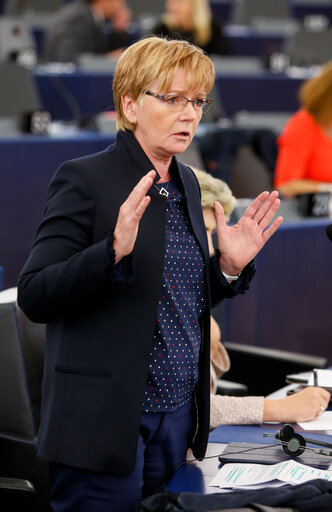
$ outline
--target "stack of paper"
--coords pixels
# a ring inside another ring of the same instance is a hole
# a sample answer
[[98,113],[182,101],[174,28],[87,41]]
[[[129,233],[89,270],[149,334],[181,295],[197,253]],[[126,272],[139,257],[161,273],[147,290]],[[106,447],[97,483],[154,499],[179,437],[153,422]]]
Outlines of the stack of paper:
[[234,463],[224,464],[209,485],[222,488],[240,488],[244,489],[249,487],[252,489],[269,486],[278,486],[288,484],[294,485],[315,479],[320,478],[332,481],[332,471],[316,469],[306,465],[300,464],[294,460],[291,460],[272,465],[258,464]]
[[317,377],[317,385],[320,387],[326,388],[327,389],[332,390],[332,370],[316,369],[311,374],[309,377],[308,381],[308,385],[311,386],[315,385],[314,378],[314,372],[316,373]]

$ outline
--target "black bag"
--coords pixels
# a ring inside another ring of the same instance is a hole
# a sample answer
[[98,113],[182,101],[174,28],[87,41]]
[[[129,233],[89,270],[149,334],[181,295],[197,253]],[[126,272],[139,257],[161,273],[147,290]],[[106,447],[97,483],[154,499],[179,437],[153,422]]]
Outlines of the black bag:
[[216,493],[203,495],[195,493],[182,493],[176,494],[168,491],[151,496],[142,501],[138,512],[208,512],[247,511],[284,512],[332,512],[332,482],[321,479],[317,479],[294,486],[288,485],[276,488],[267,488],[256,490],[236,491],[228,493]]

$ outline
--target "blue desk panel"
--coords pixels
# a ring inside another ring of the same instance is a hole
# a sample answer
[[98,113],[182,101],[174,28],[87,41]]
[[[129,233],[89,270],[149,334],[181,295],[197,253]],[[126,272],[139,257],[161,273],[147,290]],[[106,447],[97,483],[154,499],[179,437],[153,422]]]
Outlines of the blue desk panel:
[[235,56],[257,56],[266,57],[272,53],[281,51],[282,45],[284,40],[284,36],[272,34],[263,34],[253,33],[249,35],[238,35],[230,34],[226,32],[226,36],[230,47],[231,54]]
[[298,222],[283,223],[256,258],[255,263],[257,273],[248,292],[230,301],[224,301],[222,308],[222,338],[229,341],[274,348],[289,349],[302,353],[324,356],[332,363],[332,317],[331,313],[332,295],[332,244],[327,238],[325,230],[331,219],[309,219]]
[[50,112],[53,120],[79,120],[84,118],[91,117],[101,112],[114,109],[112,89],[112,73],[100,73],[90,72],[88,73],[77,71],[65,73],[51,73],[37,68],[34,74],[41,101],[43,107]]
[[[36,68],[34,75],[43,107],[50,111],[53,119],[64,119],[64,120],[90,117],[103,111],[113,109],[112,82],[112,73],[102,73],[77,71],[65,73],[50,73],[41,68]],[[276,74],[267,71],[256,75],[223,74],[217,77],[217,84],[226,116],[231,117],[239,110],[244,110],[261,112],[266,111],[279,112],[294,112],[298,107],[297,92],[303,79],[291,78],[283,74]]]
[[0,263],[3,268],[3,283],[5,288],[16,286],[19,273],[30,251],[44,208],[49,180],[61,163],[66,160],[105,149],[112,141],[111,137],[102,136],[94,133],[68,136],[61,138],[56,138],[33,136],[25,136],[9,139],[0,139],[0,198],[1,218],[0,241]]

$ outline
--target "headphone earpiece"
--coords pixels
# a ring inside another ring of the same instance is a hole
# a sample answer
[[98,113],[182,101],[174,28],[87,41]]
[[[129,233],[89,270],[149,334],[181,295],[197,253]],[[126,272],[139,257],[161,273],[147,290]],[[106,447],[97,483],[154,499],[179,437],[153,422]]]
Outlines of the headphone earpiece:
[[275,438],[280,441],[283,447],[284,452],[290,456],[300,456],[305,450],[306,446],[306,442],[304,438],[300,434],[296,433],[291,425],[285,424],[281,429],[276,432]]
[[[275,435],[275,439],[281,443],[283,447],[284,452],[290,456],[300,456],[307,449],[306,445],[306,441],[310,442],[310,443],[331,448],[332,448],[332,444],[312,439],[306,439],[301,435],[295,432],[293,428],[290,424],[285,424],[281,429],[277,431]],[[331,451],[328,452],[320,449],[319,453],[330,456],[332,455]],[[310,450],[315,451],[311,447]]]
[[275,437],[276,439],[287,442],[287,441],[291,439],[294,433],[295,433],[293,427],[289,424],[285,424],[281,429],[276,432]]
[[300,434],[294,433],[292,437],[284,444],[283,445],[283,449],[285,453],[291,456],[299,456],[304,453],[304,452],[306,448],[306,444],[305,440]]

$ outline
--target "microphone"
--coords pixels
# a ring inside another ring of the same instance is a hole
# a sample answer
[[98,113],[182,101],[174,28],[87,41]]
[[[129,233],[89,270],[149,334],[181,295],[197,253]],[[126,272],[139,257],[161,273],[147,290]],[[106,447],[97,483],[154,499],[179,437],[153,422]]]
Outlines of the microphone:
[[329,225],[328,225],[326,229],[326,233],[330,241],[332,242],[332,224],[331,224]]

